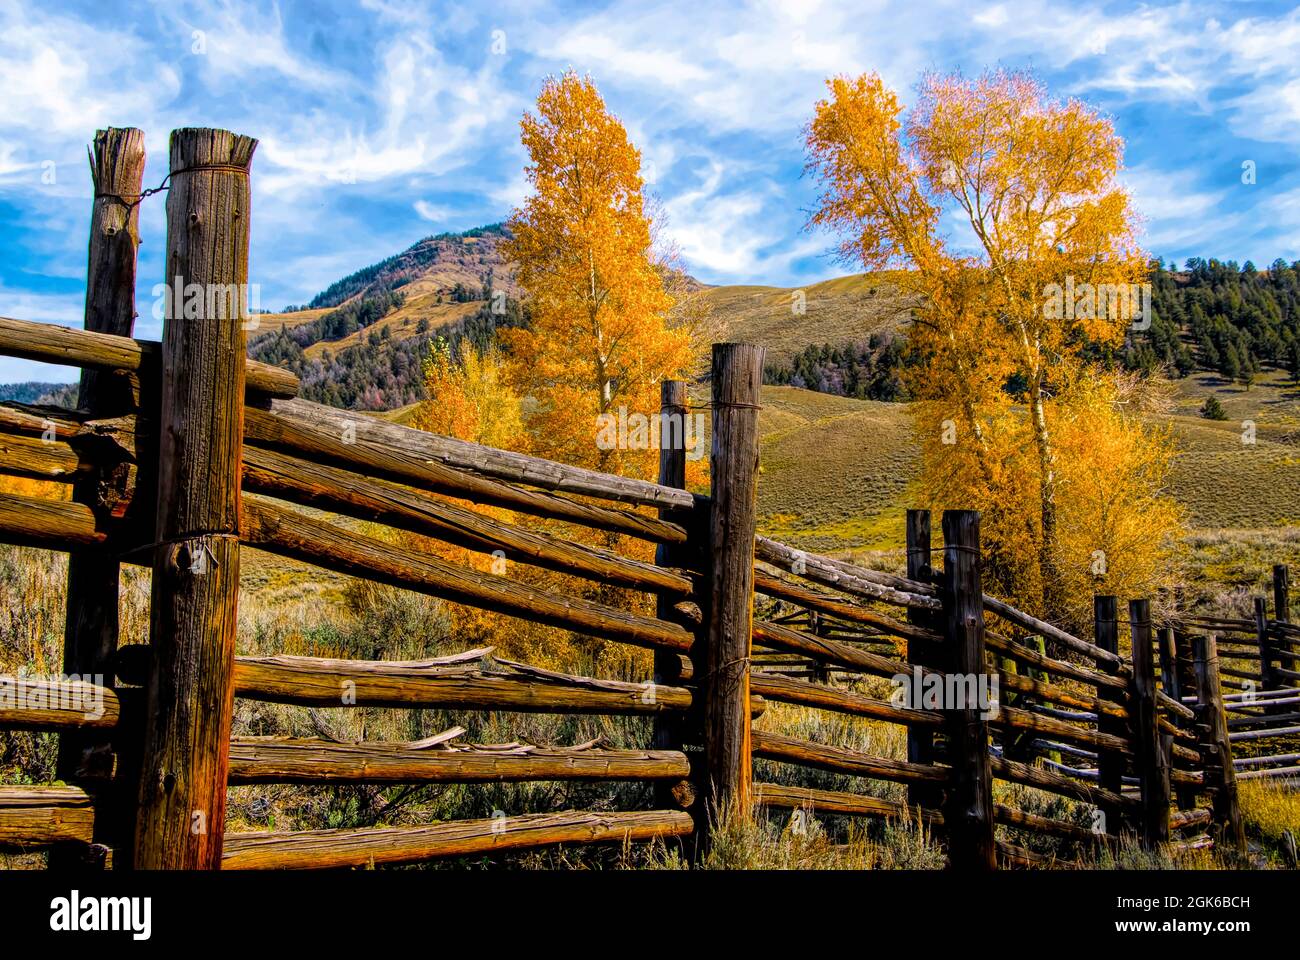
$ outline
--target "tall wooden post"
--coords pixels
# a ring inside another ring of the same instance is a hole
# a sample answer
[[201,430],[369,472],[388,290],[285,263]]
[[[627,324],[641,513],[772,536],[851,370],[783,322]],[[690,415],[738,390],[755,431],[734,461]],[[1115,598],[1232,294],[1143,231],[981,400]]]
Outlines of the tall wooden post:
[[[1274,608],[1274,620],[1281,623],[1290,623],[1289,569],[1286,564],[1274,564],[1272,572],[1273,602]],[[1270,638],[1273,645],[1273,653],[1280,667],[1283,653],[1294,653],[1300,648],[1295,639],[1277,630]],[[1288,660],[1285,668],[1293,670],[1297,669],[1295,660]],[[1279,686],[1288,685],[1287,681],[1280,675],[1275,673]]]
[[[1118,631],[1118,601],[1115,596],[1094,596],[1094,635],[1097,646],[1113,654],[1119,654]],[[1117,795],[1121,793],[1126,761],[1123,753],[1107,750],[1098,750],[1099,786]],[[1129,739],[1129,728],[1123,720],[1100,712],[1098,718],[1098,732],[1114,734]],[[1112,805],[1103,808],[1104,826],[1107,835],[1118,836],[1124,827],[1122,810]],[[1099,699],[1123,705],[1125,698],[1101,687],[1098,691]],[[1106,674],[1115,675],[1120,671],[1114,663],[1101,663],[1100,667]]]
[[1197,685],[1198,723],[1201,729],[1205,785],[1211,796],[1214,819],[1225,845],[1240,851],[1245,851],[1245,836],[1239,810],[1236,779],[1220,682],[1217,644],[1212,634],[1192,636],[1192,643]]
[[[137,128],[108,128],[95,133],[92,162],[93,193],[84,320],[85,330],[130,337],[133,333],[140,197],[145,160],[144,133]],[[113,686],[113,661],[119,634],[119,562],[108,550],[87,548],[69,555],[63,661],[63,673]],[[115,765],[107,737],[69,731],[61,735],[55,775],[66,783],[111,773]],[[132,406],[132,385],[127,375],[85,369],[81,375],[77,406],[99,419],[125,414]],[[101,519],[115,512],[117,504],[125,501],[131,468],[126,460],[73,484],[72,498],[91,507]],[[133,810],[134,804],[110,804],[95,820],[95,841],[115,847],[130,837],[116,829],[121,808]],[[58,848],[51,852],[51,869],[71,865],[77,860],[70,848]]]
[[765,349],[750,344],[714,344],[712,357],[711,544],[711,595],[705,678],[705,743],[710,807],[715,816],[734,803],[742,817],[748,815],[752,778],[749,685],[753,607],[753,573],[759,449],[758,415]]
[[[829,684],[831,679],[830,665],[824,660],[813,660],[811,666],[811,680],[816,683]],[[807,633],[815,637],[824,635],[826,628],[822,615],[819,611],[809,608],[808,613]]]
[[1260,682],[1262,691],[1275,690],[1283,686],[1275,668],[1275,657],[1269,633],[1267,601],[1264,597],[1255,597],[1253,605],[1253,618],[1255,626],[1257,646],[1260,662]]
[[[925,583],[934,583],[931,549],[931,514],[929,510],[909,509],[906,514],[906,569],[908,579]],[[930,728],[908,726],[907,731],[908,760],[913,763],[932,764],[935,758],[934,735]],[[908,643],[908,659],[911,663],[944,670],[943,649],[932,642],[911,638]],[[908,789],[908,804],[936,809],[942,805],[943,789],[932,784],[909,784]],[[941,631],[944,625],[930,611],[908,608],[907,615],[909,623],[930,630]]]
[[213,869],[220,867],[233,691],[232,679],[239,575],[239,518],[245,351],[243,317],[248,270],[250,203],[249,169],[256,140],[222,130],[182,128],[171,135],[166,281],[172,289],[164,322],[156,545],[153,564],[152,658],[134,863],[142,868]]
[[[1161,673],[1161,685],[1167,696],[1181,704],[1184,688],[1179,674],[1175,631],[1172,626],[1166,626],[1160,631],[1159,638]],[[1194,809],[1196,802],[1196,791],[1194,787],[1183,785],[1174,788],[1175,800],[1179,810]],[[1164,734],[1164,747],[1172,771],[1174,742],[1172,734]]]
[[1131,709],[1135,738],[1135,764],[1140,782],[1142,834],[1144,845],[1152,848],[1169,840],[1170,791],[1169,758],[1163,748],[1158,723],[1158,709],[1149,600],[1130,600],[1129,607],[1133,671]]
[[[687,385],[684,381],[670,380],[661,382],[659,484],[685,490],[687,454],[685,444],[688,409]],[[669,711],[654,714],[652,736],[653,748],[681,750],[683,745],[683,722],[681,716]],[[681,654],[657,649],[654,653],[654,683],[659,684],[677,683],[681,675]],[[656,563],[662,567],[686,567],[687,551],[671,544],[660,544],[656,551]],[[655,788],[659,806],[664,807],[674,801],[673,790],[678,788],[678,796],[682,792],[679,785],[657,781]],[[657,617],[666,620],[676,620],[678,615],[671,598],[661,595],[657,599]],[[660,508],[660,517],[674,520],[672,508]]]
[[[996,869],[993,815],[991,763],[987,720],[982,717],[979,703],[944,704],[948,711],[948,750],[953,779],[945,814],[951,868],[964,871],[986,871]],[[978,679],[986,674],[979,522],[978,511],[944,511],[942,526],[945,546],[943,606],[950,670],[962,678],[966,691],[978,689]]]

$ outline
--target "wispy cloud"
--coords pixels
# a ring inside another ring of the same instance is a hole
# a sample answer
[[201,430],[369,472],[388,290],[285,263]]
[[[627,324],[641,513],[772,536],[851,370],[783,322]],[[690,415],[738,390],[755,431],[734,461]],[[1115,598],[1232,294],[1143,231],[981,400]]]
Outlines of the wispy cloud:
[[[810,283],[843,270],[826,256],[833,238],[803,230],[813,187],[802,175],[802,128],[829,75],[876,70],[908,100],[922,71],[1030,66],[1060,95],[1084,97],[1113,116],[1128,145],[1128,184],[1146,219],[1146,244],[1162,256],[1219,255],[1261,261],[1297,254],[1300,125],[1300,10],[1281,4],[1180,1],[1132,5],[1086,0],[864,2],[797,0],[539,5],[521,0],[493,5],[365,0],[357,7],[284,0],[268,5],[232,0],[183,0],[179,3],[74,0],[71,7],[0,0],[0,218],[0,313],[78,320],[90,189],[83,157],[96,126],[139,125],[148,133],[150,185],[165,174],[167,130],[184,125],[219,125],[260,138],[254,165],[253,265],[268,305],[305,301],[338,276],[401,249],[428,233],[502,219],[527,193],[517,124],[546,74],[571,69],[591,73],[643,152],[646,173],[668,216],[666,229],[697,276],[708,282]],[[145,293],[162,274],[162,200],[143,208],[140,283]],[[1255,183],[1242,183],[1242,162],[1254,163]]]

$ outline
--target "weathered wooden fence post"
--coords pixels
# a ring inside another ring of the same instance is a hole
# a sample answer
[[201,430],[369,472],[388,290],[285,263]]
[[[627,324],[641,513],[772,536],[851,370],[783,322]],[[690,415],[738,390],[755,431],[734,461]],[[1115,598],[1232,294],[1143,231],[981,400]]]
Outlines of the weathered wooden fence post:
[[[906,514],[906,572],[909,579],[925,583],[933,583],[931,514],[929,510],[909,509]],[[934,735],[931,729],[909,725],[907,729],[908,760],[913,763],[932,764],[935,758]],[[943,650],[934,643],[918,639],[908,639],[908,659],[911,663],[940,670],[944,669]],[[908,805],[938,809],[942,804],[943,790],[931,784],[909,784],[908,789]],[[909,623],[929,630],[942,631],[943,625],[933,613],[908,607],[907,616]]]
[[1290,623],[1289,576],[1289,567],[1285,564],[1274,564],[1272,572],[1272,576],[1274,607],[1274,620],[1286,623]]
[[[133,336],[140,196],[145,162],[144,131],[132,128],[108,128],[96,132],[91,163],[94,195],[90,231],[84,325],[87,331],[125,336]],[[69,555],[63,661],[63,673],[114,686],[113,662],[119,635],[119,561],[108,550],[87,548]],[[69,731],[61,735],[55,775],[64,782],[111,773],[115,765],[107,737]],[[85,369],[81,374],[77,406],[100,419],[126,414],[132,405],[131,382],[126,375]],[[125,500],[131,465],[124,459],[114,466],[74,483],[72,498],[88,505],[102,518]],[[128,844],[134,797],[128,803],[109,802],[95,819],[96,842],[113,846]],[[78,859],[70,848],[58,848],[51,852],[51,868],[71,865]],[[127,810],[125,831],[120,829],[123,809]]]
[[985,871],[997,868],[994,834],[991,767],[988,726],[978,703],[972,703],[969,694],[978,689],[979,678],[989,675],[985,665],[985,639],[978,511],[944,511],[942,525],[945,547],[943,600],[949,671],[957,676],[959,685],[966,693],[963,704],[945,703],[948,713],[948,757],[953,779],[944,815],[951,868],[965,871]]
[[[1184,689],[1179,672],[1175,630],[1171,625],[1161,629],[1159,642],[1160,646],[1161,685],[1166,695],[1175,701],[1181,703]],[[1196,804],[1196,789],[1185,784],[1173,788],[1177,807],[1181,810],[1193,809]],[[1164,734],[1164,747],[1172,772],[1174,739],[1172,734]]]
[[[678,380],[670,380],[661,382],[660,421],[660,447],[658,483],[685,490],[687,454],[685,443],[687,437],[686,420],[689,414],[686,382]],[[654,749],[682,750],[684,741],[683,717],[673,712],[656,712],[653,719],[652,742]],[[669,684],[681,682],[681,653],[656,649],[654,653],[654,684]],[[690,549],[662,543],[656,549],[656,564],[668,567],[685,567],[691,559]],[[690,801],[692,791],[688,785],[658,782],[654,785],[659,806],[664,807],[675,802]],[[673,599],[661,594],[657,599],[657,617],[675,622],[679,617]],[[675,519],[673,509],[666,507],[659,509],[660,518]]]
[[1149,600],[1130,600],[1129,613],[1131,635],[1132,693],[1130,710],[1134,729],[1135,763],[1140,785],[1142,836],[1144,844],[1152,848],[1169,840],[1170,794],[1169,758],[1164,749],[1158,724],[1158,707]]
[[1224,842],[1239,851],[1245,851],[1245,837],[1238,804],[1237,787],[1220,679],[1216,640],[1213,635],[1199,634],[1191,637],[1197,685],[1198,725],[1201,729],[1204,785],[1211,797],[1214,819]]
[[171,133],[166,278],[170,289],[164,322],[156,542],[153,565],[152,658],[134,863],[142,868],[217,869],[221,861],[233,690],[232,678],[239,576],[240,491],[245,365],[244,309],[248,271],[250,203],[249,167],[257,141],[219,129],[180,129]]
[[1276,658],[1273,651],[1273,644],[1270,636],[1267,603],[1265,597],[1255,597],[1253,604],[1253,617],[1260,663],[1260,684],[1262,692],[1279,689],[1282,685],[1281,679],[1276,670]]
[[[1116,596],[1094,596],[1094,635],[1097,646],[1113,654],[1119,654],[1118,631],[1118,601]],[[1108,750],[1098,750],[1099,786],[1117,795],[1121,794],[1126,762],[1124,753]],[[1098,731],[1129,738],[1128,725],[1120,718],[1098,712]],[[1102,809],[1106,834],[1118,837],[1124,826],[1122,809],[1108,805]],[[1098,700],[1124,705],[1126,697],[1101,687],[1098,691]],[[1104,661],[1100,665],[1101,671],[1111,675],[1118,675],[1118,665]]]
[[758,466],[758,415],[765,349],[756,345],[723,343],[712,347],[712,408],[710,564],[710,604],[705,676],[700,680],[705,692],[705,743],[710,813],[719,817],[732,805],[742,817],[749,814],[752,773],[749,694]]

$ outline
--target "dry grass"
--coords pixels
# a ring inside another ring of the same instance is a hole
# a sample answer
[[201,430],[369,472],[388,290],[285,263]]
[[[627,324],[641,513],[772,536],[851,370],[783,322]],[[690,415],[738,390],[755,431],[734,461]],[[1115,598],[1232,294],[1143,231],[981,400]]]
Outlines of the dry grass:
[[[724,324],[727,340],[762,344],[767,347],[769,361],[787,360],[810,344],[844,344],[867,340],[873,332],[893,330],[911,321],[911,302],[899,296],[888,273],[845,276],[800,288],[782,288],[763,286],[730,286],[711,288],[701,294],[711,305],[716,318]],[[792,309],[796,292],[803,293],[805,310],[801,315]]]

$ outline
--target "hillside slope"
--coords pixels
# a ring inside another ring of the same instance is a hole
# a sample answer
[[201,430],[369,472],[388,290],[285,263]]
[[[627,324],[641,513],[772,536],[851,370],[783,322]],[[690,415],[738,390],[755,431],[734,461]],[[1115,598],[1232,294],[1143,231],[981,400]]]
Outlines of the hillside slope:
[[[761,344],[767,348],[769,361],[787,361],[807,345],[838,344],[866,341],[874,333],[897,329],[910,321],[913,302],[899,293],[886,274],[859,274],[825,281],[802,288],[785,288],[762,286],[725,286],[708,288],[700,294],[712,307],[715,316],[725,321],[727,339]],[[801,293],[803,312],[798,312]]]

